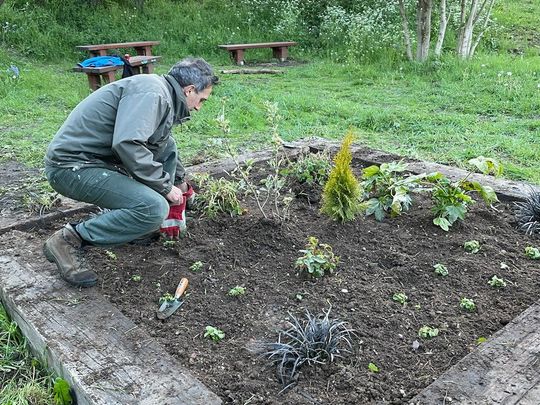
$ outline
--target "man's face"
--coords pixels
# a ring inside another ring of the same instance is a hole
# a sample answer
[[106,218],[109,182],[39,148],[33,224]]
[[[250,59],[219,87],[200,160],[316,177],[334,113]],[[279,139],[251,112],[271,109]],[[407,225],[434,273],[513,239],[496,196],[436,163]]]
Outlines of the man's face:
[[189,111],[195,110],[199,111],[203,104],[208,98],[212,91],[212,85],[203,90],[198,93],[193,85],[190,85],[183,88],[186,97],[186,101]]

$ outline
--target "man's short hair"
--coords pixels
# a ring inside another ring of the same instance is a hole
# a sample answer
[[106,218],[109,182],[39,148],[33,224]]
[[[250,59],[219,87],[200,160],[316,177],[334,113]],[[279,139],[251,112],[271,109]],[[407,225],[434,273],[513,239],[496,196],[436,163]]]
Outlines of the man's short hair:
[[202,91],[208,87],[218,83],[218,77],[214,75],[212,67],[202,58],[193,58],[189,57],[178,62],[169,70],[168,74],[174,77],[181,87],[185,87],[191,85],[195,86],[196,91],[198,92]]

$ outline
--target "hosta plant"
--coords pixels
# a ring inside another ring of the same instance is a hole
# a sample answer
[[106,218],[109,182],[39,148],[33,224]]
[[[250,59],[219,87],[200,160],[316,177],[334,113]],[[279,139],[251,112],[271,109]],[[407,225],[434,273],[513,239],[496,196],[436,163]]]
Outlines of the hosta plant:
[[421,338],[428,339],[438,336],[439,332],[439,329],[424,325],[419,330],[418,334]]
[[480,243],[476,240],[469,240],[471,241],[466,241],[464,244],[464,249],[469,253],[473,254],[477,253],[480,249],[481,248]]
[[449,273],[447,267],[444,265],[440,263],[438,263],[433,266],[434,268],[434,272],[439,275],[442,276],[448,276]]
[[466,298],[462,298],[460,301],[460,307],[465,310],[470,312],[474,312],[476,309],[476,305],[472,299]]
[[305,249],[299,251],[304,254],[296,260],[295,265],[300,271],[315,278],[321,277],[328,273],[332,273],[339,262],[339,257],[334,255],[331,245],[319,243],[318,239],[310,235]]
[[206,326],[204,335],[205,339],[206,337],[216,342],[218,342],[225,338],[225,333],[221,330],[218,328],[211,326]]
[[534,260],[539,259],[540,259],[540,251],[538,248],[530,246],[527,246],[525,249],[525,255],[529,258]]
[[407,302],[408,298],[406,294],[402,292],[401,292],[393,294],[392,299],[397,302],[403,305]]

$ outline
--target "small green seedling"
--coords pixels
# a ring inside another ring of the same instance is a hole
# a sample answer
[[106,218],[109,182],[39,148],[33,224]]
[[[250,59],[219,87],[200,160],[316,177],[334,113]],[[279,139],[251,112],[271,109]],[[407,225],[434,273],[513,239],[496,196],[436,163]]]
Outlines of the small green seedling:
[[212,340],[216,342],[218,342],[225,338],[225,333],[221,330],[215,327],[211,326],[206,326],[206,331],[204,335],[204,337],[208,337]]
[[203,262],[201,261],[196,261],[189,267],[190,271],[195,272],[199,272],[203,267]]
[[305,255],[296,260],[295,265],[301,271],[315,278],[322,277],[327,273],[332,274],[339,262],[339,257],[334,255],[331,245],[320,243],[318,239],[312,236],[308,237],[308,243],[305,250],[301,250],[299,251]]
[[486,342],[488,340],[484,337],[479,337],[476,342],[477,344],[478,345],[479,345]]
[[141,276],[139,275],[133,275],[131,278],[132,281],[137,282],[141,281]]
[[159,302],[160,304],[166,302],[171,302],[175,300],[175,298],[172,294],[168,293],[166,293],[159,298]]
[[167,248],[174,247],[176,243],[176,241],[174,240],[164,240],[163,242],[163,246]]
[[433,271],[437,274],[441,276],[448,276],[449,273],[447,267],[444,265],[440,263],[438,263],[433,266],[435,270]]
[[466,298],[462,298],[460,302],[460,307],[465,310],[470,312],[474,312],[476,310],[476,306],[473,300],[471,299]]
[[467,241],[464,243],[464,247],[465,251],[466,251],[473,254],[477,253],[480,249],[480,243],[476,240],[469,240],[471,241]]
[[403,305],[405,304],[408,299],[407,295],[405,293],[399,292],[401,293],[395,293],[392,298],[395,301]]
[[418,335],[422,338],[427,339],[432,338],[438,336],[439,332],[439,328],[433,328],[429,326],[428,326],[423,325],[419,330]]
[[246,289],[242,286],[235,286],[229,290],[228,295],[233,297],[237,297],[245,294]]
[[505,280],[494,275],[488,282],[489,285],[495,288],[502,288],[506,287],[506,282]]
[[108,258],[114,261],[118,260],[117,259],[117,255],[113,252],[109,250],[105,250],[105,254],[109,257]]
[[534,260],[539,259],[540,259],[540,250],[537,248],[531,246],[527,246],[525,249],[525,255],[529,258]]
[[303,299],[303,295],[299,293],[295,295],[295,299],[298,301],[302,301]]
[[368,365],[368,370],[374,373],[378,373],[380,371],[379,367],[375,364],[370,362]]

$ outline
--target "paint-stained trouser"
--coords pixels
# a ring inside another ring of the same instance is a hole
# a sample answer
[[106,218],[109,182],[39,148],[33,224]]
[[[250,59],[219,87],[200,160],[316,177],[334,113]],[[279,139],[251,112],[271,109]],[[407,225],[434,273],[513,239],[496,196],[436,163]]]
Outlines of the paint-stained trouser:
[[[45,172],[48,180],[54,190],[67,197],[111,210],[80,223],[75,227],[83,239],[93,245],[100,246],[112,246],[127,243],[159,229],[162,222],[168,215],[169,209],[169,204],[166,198],[147,186],[119,172],[99,167],[75,168],[60,168],[47,166]],[[176,147],[163,161],[164,170],[174,179],[176,168]]]

